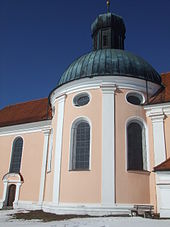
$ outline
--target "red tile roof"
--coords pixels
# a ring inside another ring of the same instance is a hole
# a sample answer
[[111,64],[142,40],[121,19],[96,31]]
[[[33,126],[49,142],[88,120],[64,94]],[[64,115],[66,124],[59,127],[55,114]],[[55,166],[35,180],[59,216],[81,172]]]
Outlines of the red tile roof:
[[154,171],[170,171],[170,158],[167,159],[167,160],[155,167],[154,166]]
[[52,118],[51,109],[49,106],[48,102],[48,98],[43,98],[43,99],[26,102],[8,106],[0,110],[0,127],[15,125],[19,124],[28,123],[46,120]]
[[164,85],[165,87],[166,88],[162,90],[158,95],[154,97],[150,100],[149,104],[156,104],[161,103],[170,102],[170,72],[166,73],[161,74],[163,86]]

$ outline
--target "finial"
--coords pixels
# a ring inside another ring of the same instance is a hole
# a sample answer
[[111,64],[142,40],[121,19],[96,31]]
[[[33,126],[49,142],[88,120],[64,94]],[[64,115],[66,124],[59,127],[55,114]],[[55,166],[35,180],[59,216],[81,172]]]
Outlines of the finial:
[[110,0],[107,0],[107,13],[111,12],[110,11]]

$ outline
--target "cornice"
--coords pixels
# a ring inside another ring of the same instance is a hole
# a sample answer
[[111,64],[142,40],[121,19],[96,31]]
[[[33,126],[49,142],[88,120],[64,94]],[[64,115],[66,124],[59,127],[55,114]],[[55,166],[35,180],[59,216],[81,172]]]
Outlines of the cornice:
[[32,123],[23,124],[17,125],[12,126],[0,127],[0,136],[5,136],[10,135],[21,134],[37,132],[46,131],[50,130],[51,126],[51,120],[48,120],[44,121]]
[[[140,79],[121,76],[99,76],[97,77],[89,78],[85,78],[73,81],[72,81],[57,88],[51,93],[50,99],[52,106],[53,106],[59,97],[70,94],[74,92],[79,92],[87,90],[98,89],[102,88],[105,83],[109,87],[115,87],[119,89],[129,89],[138,91],[146,93],[146,81]],[[148,82],[148,91],[149,95],[153,95],[160,87],[160,86],[151,82]]]
[[152,105],[146,106],[143,108],[147,111],[146,112],[147,117],[154,117],[163,115],[166,116],[170,115],[170,103],[164,103],[157,105]]

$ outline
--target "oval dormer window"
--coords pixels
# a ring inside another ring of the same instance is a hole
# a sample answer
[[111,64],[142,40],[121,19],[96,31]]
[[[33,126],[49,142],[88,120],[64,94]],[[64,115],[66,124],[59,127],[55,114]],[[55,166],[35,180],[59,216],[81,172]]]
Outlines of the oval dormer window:
[[78,107],[86,105],[89,103],[90,99],[89,95],[86,93],[83,93],[76,95],[73,100],[74,105]]
[[128,93],[126,97],[127,101],[132,104],[135,105],[141,105],[144,101],[143,96],[141,94],[134,92],[130,92],[132,93]]

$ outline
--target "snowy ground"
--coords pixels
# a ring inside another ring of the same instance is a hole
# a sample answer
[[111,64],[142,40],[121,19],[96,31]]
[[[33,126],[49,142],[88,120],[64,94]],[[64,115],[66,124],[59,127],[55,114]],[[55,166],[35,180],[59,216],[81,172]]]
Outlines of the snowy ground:
[[138,217],[132,217],[134,218],[128,217],[118,217],[98,218],[91,218],[77,219],[73,219],[65,221],[55,221],[51,222],[43,223],[37,220],[38,221],[33,221],[15,220],[10,218],[9,214],[12,214],[17,211],[12,210],[4,211],[5,210],[0,210],[0,227],[28,227],[26,226],[33,227],[47,227],[45,226],[52,227],[170,227],[170,220],[158,220],[146,219]]

